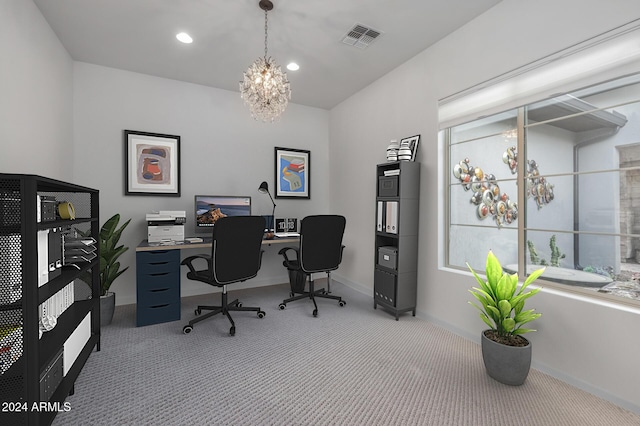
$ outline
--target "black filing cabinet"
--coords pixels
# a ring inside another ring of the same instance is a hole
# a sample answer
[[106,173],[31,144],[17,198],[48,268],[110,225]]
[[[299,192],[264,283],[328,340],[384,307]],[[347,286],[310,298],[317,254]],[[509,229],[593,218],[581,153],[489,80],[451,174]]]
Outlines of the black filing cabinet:
[[155,250],[151,251],[140,251],[136,252],[137,297],[136,320],[137,326],[142,326],[159,323],[179,320],[181,315],[180,308],[181,304],[180,295],[180,250]]

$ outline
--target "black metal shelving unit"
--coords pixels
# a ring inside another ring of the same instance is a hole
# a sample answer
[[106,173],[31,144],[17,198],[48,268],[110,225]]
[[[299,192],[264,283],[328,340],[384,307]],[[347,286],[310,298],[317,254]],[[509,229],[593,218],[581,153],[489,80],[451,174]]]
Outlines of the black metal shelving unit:
[[[60,271],[44,282],[39,274],[38,232],[54,229],[66,235],[75,233],[96,239],[96,251],[99,237],[99,192],[94,189],[36,175],[0,174],[0,334],[0,403],[3,409],[0,413],[0,425],[50,425],[57,413],[63,410],[66,397],[74,391],[74,383],[94,348],[100,351],[99,253],[91,260],[62,265]],[[40,306],[73,281],[75,289],[73,303],[58,316],[55,327],[41,333]],[[76,219],[72,220],[48,217],[44,220],[39,197],[69,202],[75,207]],[[52,373],[46,377],[53,384],[46,393],[40,390],[42,377],[51,368]],[[60,364],[67,344],[72,349],[65,365]],[[12,339],[5,339],[9,330],[13,330]]]
[[379,305],[399,319],[399,314],[410,310],[415,317],[416,311],[418,255],[420,163],[409,161],[397,161],[376,165],[376,222],[375,245],[374,296],[374,309]]

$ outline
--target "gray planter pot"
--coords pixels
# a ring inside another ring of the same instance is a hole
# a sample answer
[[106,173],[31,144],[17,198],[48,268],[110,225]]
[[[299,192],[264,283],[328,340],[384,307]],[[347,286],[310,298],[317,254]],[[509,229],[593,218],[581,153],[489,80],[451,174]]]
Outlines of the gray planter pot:
[[530,370],[532,351],[532,347],[531,343],[527,341],[529,345],[522,347],[518,347],[510,346],[498,343],[486,337],[483,330],[481,337],[481,341],[482,353],[485,367],[489,376],[501,383],[514,386],[522,385],[526,379]]
[[107,292],[106,296],[100,296],[100,325],[105,326],[110,324],[112,320],[115,308],[115,293],[111,292]]

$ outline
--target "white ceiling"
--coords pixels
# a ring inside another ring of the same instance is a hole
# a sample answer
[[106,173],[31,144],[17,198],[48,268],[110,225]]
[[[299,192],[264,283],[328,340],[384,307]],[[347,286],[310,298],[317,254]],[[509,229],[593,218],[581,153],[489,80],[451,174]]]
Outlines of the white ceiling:
[[[33,0],[74,60],[235,91],[245,69],[257,58],[264,55],[264,12],[258,7],[258,0]],[[298,72],[287,71],[292,89],[292,102],[304,105],[329,109],[495,5],[501,0],[272,0],[275,8],[269,12],[268,53],[283,67],[292,60],[301,65]],[[384,33],[366,49],[359,49],[342,43],[343,37],[356,23],[371,27]],[[187,46],[177,41],[175,35],[182,31],[188,32],[195,41]]]

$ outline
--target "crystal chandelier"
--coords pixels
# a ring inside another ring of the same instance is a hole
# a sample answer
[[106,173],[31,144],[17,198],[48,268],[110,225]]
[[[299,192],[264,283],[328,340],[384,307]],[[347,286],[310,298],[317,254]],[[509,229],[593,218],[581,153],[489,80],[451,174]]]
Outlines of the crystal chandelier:
[[239,86],[241,97],[248,106],[253,118],[265,122],[272,122],[279,118],[286,108],[291,97],[290,85],[287,76],[271,57],[267,56],[267,43],[268,27],[267,12],[273,8],[273,3],[268,0],[260,0],[259,7],[265,11],[265,44],[264,57],[256,60],[244,73],[244,77]]

